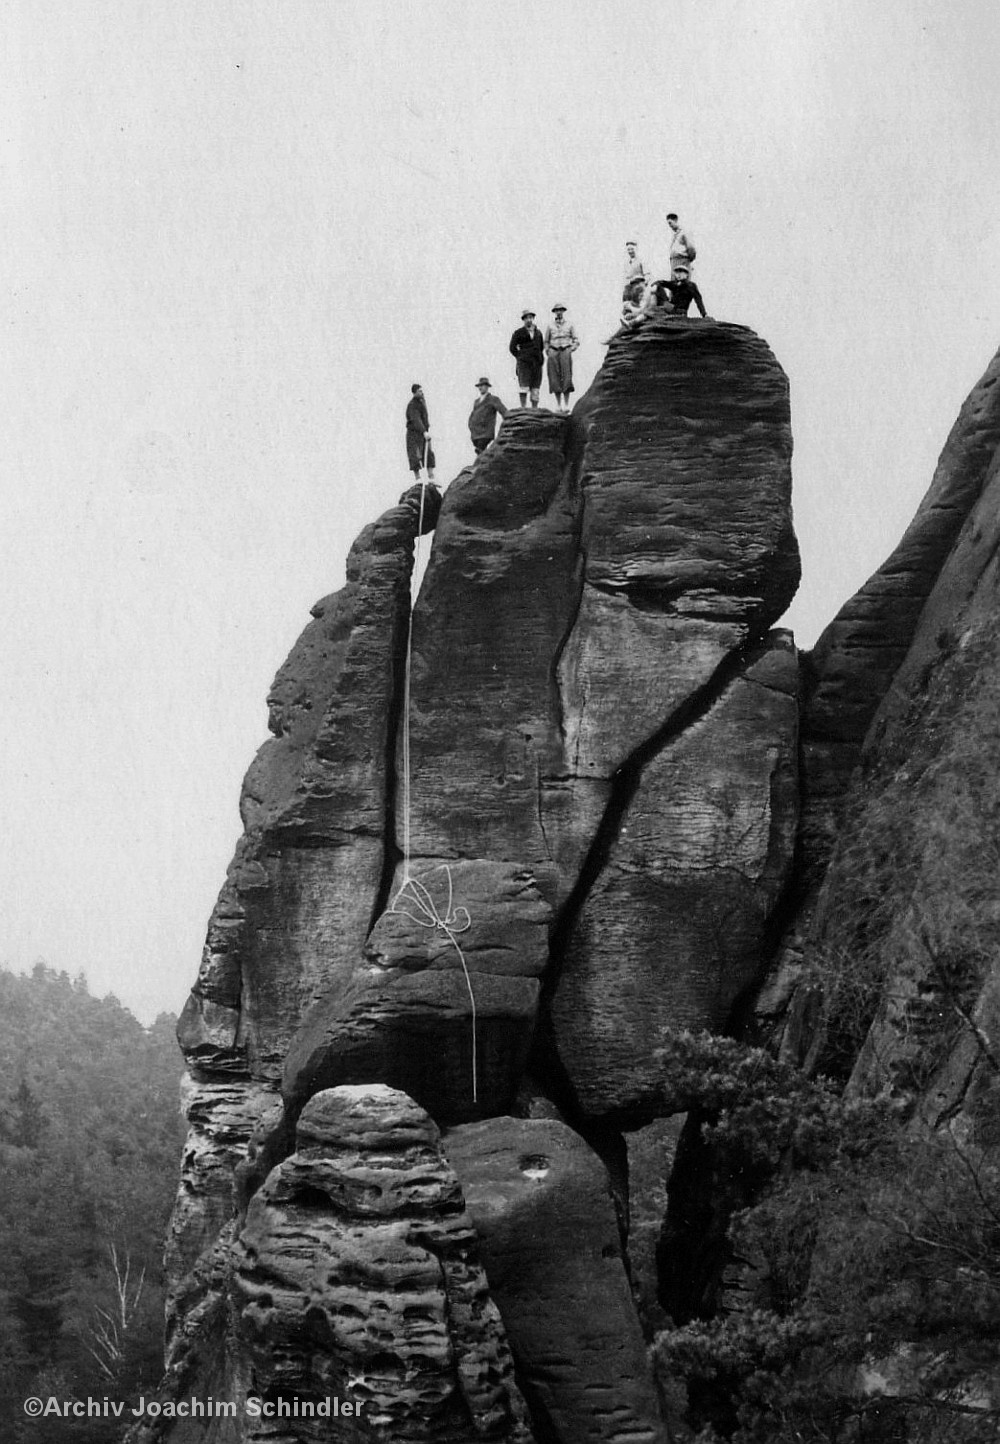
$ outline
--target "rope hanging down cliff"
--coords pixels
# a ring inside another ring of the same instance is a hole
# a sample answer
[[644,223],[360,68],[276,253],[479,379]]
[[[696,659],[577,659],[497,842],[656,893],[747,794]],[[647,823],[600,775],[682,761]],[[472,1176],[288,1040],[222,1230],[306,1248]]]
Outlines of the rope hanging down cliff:
[[[464,975],[470,1001],[472,1037],[472,1100],[478,1102],[477,1031],[476,1003],[468,966],[457,936],[471,928],[471,917],[466,907],[453,907],[453,884],[450,866],[444,863],[434,870],[443,870],[447,877],[448,896],[443,916],[439,911],[432,895],[426,885],[411,875],[411,759],[410,736],[413,612],[416,600],[412,585],[407,633],[404,679],[402,750],[403,836],[403,875],[401,884],[391,901],[389,911],[405,916],[422,928],[442,931],[457,953]],[[426,482],[422,475],[420,483],[420,500],[412,576],[416,578],[419,566],[425,502]]]

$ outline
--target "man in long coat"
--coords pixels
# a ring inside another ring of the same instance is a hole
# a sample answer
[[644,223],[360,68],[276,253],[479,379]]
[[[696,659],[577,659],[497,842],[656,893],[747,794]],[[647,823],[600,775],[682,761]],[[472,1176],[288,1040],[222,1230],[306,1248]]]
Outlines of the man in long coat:
[[509,345],[509,352],[515,358],[517,380],[521,407],[525,406],[529,393],[532,407],[538,407],[543,365],[543,339],[540,331],[535,324],[535,313],[526,309],[521,316],[522,326],[512,333]]

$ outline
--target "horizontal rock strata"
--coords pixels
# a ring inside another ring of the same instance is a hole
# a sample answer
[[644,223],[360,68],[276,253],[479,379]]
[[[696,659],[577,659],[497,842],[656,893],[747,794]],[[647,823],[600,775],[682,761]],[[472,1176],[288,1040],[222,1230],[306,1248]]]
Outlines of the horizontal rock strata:
[[436,1441],[509,1440],[527,1444],[532,1438],[499,1315],[488,1294],[475,1236],[456,1177],[442,1152],[437,1128],[425,1113],[401,1093],[380,1085],[333,1089],[313,1097],[299,1120],[296,1152],[274,1170],[251,1203],[235,1253],[234,1287],[240,1340],[256,1387],[266,1396],[321,1398],[331,1395],[360,1407],[360,1422],[326,1420],[319,1435],[300,1429],[290,1437],[339,1441]]
[[[494,445],[439,498],[412,489],[355,543],[344,590],[320,603],[269,694],[271,732],[243,785],[244,832],[219,901],[179,1037],[195,1076],[268,1092],[253,1128],[229,1158],[216,1143],[219,1177],[232,1173],[237,1188],[178,1210],[187,1277],[210,1281],[192,1307],[221,1314],[228,1278],[218,1250],[246,1211],[238,1257],[239,1341],[229,1327],[213,1358],[233,1387],[293,1388],[312,1398],[337,1380],[369,1378],[382,1438],[522,1437],[517,1391],[508,1391],[460,1205],[428,1129],[475,1127],[517,1109],[594,1123],[610,1160],[626,1157],[615,1128],[670,1110],[651,1057],[675,1027],[719,1027],[759,971],[763,938],[785,877],[794,827],[795,650],[766,635],[792,596],[799,572],[790,508],[788,382],[766,345],[743,327],[673,320],[612,342],[604,369],[570,418],[538,410],[512,413]],[[544,1341],[525,1324],[519,1358],[546,1441],[660,1438],[619,1245],[613,1242],[604,1167],[551,1116],[531,1121],[563,1131],[546,1184],[528,1178],[541,1214],[583,1228],[568,1199],[575,1187],[597,1212],[601,1262],[585,1280],[568,1242],[559,1256],[588,1304],[566,1306],[578,1348],[554,1393],[534,1352]],[[434,1180],[435,1242],[420,1234],[410,1194],[389,1221],[350,1221],[342,1200],[363,1175],[375,1191],[416,1167]],[[419,1169],[393,1120],[365,1158],[355,1135],[381,1087],[414,1123]],[[383,1320],[395,1249],[421,1286],[409,1312]],[[436,523],[433,548],[411,620],[409,590],[415,532]],[[363,1259],[362,1232],[376,1250],[349,1311],[341,1308],[349,1281],[326,1261]],[[601,1299],[601,1348],[586,1343],[586,1311]],[[402,1351],[382,1378],[375,1341]],[[408,1381],[395,1414],[388,1382]]]

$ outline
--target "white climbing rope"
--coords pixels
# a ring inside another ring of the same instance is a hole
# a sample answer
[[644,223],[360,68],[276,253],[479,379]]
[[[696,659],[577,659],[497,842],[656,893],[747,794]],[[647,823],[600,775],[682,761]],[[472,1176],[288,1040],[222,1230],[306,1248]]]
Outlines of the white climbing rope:
[[[478,1077],[477,1054],[477,1018],[476,1003],[466,958],[456,935],[468,931],[471,925],[471,917],[466,907],[453,907],[453,883],[450,865],[442,864],[436,870],[444,870],[447,877],[448,895],[444,913],[440,913],[432,895],[423,882],[407,875],[392,901],[390,911],[404,915],[421,927],[432,930],[440,929],[455,949],[462,968],[470,1001],[472,1037],[472,1100],[478,1102],[477,1081]],[[409,907],[399,905],[403,900],[418,910],[412,912]]]
[[[444,913],[440,913],[429,889],[411,874],[411,760],[410,735],[413,614],[416,600],[415,583],[419,570],[426,487],[426,481],[422,474],[417,534],[415,541],[404,677],[402,754],[403,830],[403,879],[391,902],[389,911],[404,915],[420,927],[441,930],[458,954],[470,1000],[472,1035],[472,1100],[478,1102],[477,1029],[476,1003],[467,962],[457,937],[471,927],[471,917],[466,907],[453,907],[453,883],[450,865],[442,864],[436,870],[444,870],[447,876],[448,894]],[[424,469],[425,474],[429,444],[425,442]],[[409,903],[411,907],[401,906],[401,902]]]

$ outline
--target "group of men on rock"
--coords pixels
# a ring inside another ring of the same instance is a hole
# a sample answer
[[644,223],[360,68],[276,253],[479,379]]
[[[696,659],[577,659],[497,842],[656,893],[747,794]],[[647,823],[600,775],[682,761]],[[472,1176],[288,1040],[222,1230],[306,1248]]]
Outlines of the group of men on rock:
[[697,253],[689,232],[682,228],[676,213],[666,215],[672,238],[669,256],[670,279],[655,279],[638,256],[636,241],[626,241],[627,256],[622,301],[621,324],[627,330],[633,330],[650,316],[662,315],[686,316],[692,303],[696,305],[702,318],[706,318],[706,311],[700,291],[690,274]]
[[[669,255],[670,279],[655,279],[639,257],[635,240],[627,240],[621,319],[622,331],[632,331],[654,316],[686,317],[693,302],[704,319],[707,315],[700,292],[690,273],[697,253],[689,232],[681,226],[677,214],[671,211],[665,216],[672,235]],[[521,313],[521,326],[512,333],[508,349],[515,361],[520,406],[538,407],[543,368],[547,369],[548,384],[558,411],[568,413],[570,394],[574,391],[572,354],[581,345],[573,323],[567,320],[565,304],[552,306],[553,320],[543,334],[536,324],[536,313],[528,308]],[[428,410],[421,385],[414,383],[406,410],[406,442],[408,466],[418,481],[424,467],[429,479],[434,480],[435,459],[431,445]],[[482,375],[476,383],[478,394],[468,419],[470,436],[477,457],[491,444],[509,408],[492,392],[489,378]]]
[[522,325],[512,333],[508,350],[515,360],[517,382],[521,408],[530,397],[531,407],[538,407],[544,357],[547,362],[547,379],[558,411],[569,411],[569,397],[574,389],[572,374],[572,355],[580,343],[573,323],[566,319],[566,307],[560,303],[552,307],[553,320],[543,335],[535,323],[535,312],[529,309],[521,313]]

